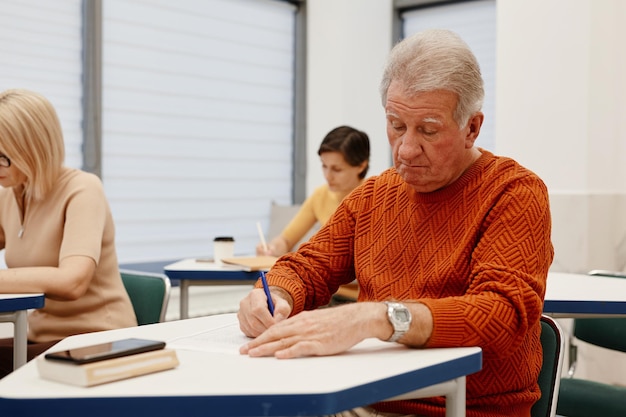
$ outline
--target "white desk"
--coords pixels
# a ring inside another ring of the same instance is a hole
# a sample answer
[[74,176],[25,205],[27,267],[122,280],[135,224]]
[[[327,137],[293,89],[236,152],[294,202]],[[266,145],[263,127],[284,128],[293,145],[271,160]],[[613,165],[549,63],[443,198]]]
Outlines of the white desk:
[[[550,272],[548,276],[544,307],[544,313],[557,318],[592,317],[601,317],[622,316],[626,315],[626,279],[613,277],[595,276],[584,274]],[[180,313],[180,318],[188,318],[189,286],[194,285],[240,285],[245,284],[252,285],[258,278],[258,272],[247,272],[236,266],[219,266],[211,262],[197,262],[193,259],[187,259],[165,266],[164,270],[169,279],[180,279],[180,290],[181,294]]]
[[546,293],[544,301],[544,313],[557,318],[594,317],[617,317],[626,315],[626,279],[620,278],[568,273],[550,272],[548,276]]
[[[89,388],[83,388],[42,380],[38,375],[35,360],[0,381],[0,408],[2,415],[91,416],[132,416],[143,415],[152,417],[193,416],[241,417],[246,416],[300,416],[325,415],[387,399],[422,388],[426,390],[412,396],[448,395],[447,416],[465,416],[465,376],[482,369],[481,348],[415,349],[369,339],[342,355],[282,360],[271,358],[253,358],[238,354],[237,346],[243,339],[234,314],[226,314],[74,336],[64,340],[50,350],[54,350],[129,337],[142,337],[166,340],[169,347],[176,348],[181,365],[175,369]],[[181,349],[181,342],[173,339],[212,329],[213,333],[208,338],[214,351]],[[237,340],[227,340],[221,333],[230,325],[230,332],[239,335]]]
[[248,285],[252,286],[259,278],[259,272],[249,272],[244,270],[240,267],[233,265],[218,265],[213,262],[198,261],[194,258],[189,258],[164,266],[164,273],[172,280],[180,280],[180,319],[188,319],[189,303],[189,287],[192,285]]
[[45,298],[43,294],[0,294],[0,322],[13,322],[14,330],[14,347],[13,351],[14,365],[14,370],[25,364],[27,360],[27,332],[28,328],[27,319],[27,309],[40,308],[44,306]]

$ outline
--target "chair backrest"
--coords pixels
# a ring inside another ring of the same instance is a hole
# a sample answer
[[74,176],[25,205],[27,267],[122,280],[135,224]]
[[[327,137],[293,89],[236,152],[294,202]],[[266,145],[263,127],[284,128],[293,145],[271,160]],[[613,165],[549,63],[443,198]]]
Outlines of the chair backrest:
[[574,320],[574,330],[573,334],[576,338],[595,345],[609,349],[626,352],[626,318],[590,318],[586,319],[580,318]]
[[565,342],[562,330],[558,323],[550,317],[543,315],[541,318],[541,343],[543,351],[543,362],[539,376],[538,382],[541,390],[541,397],[539,401],[535,403],[531,411],[531,417],[554,417],[556,413],[557,403],[564,356],[564,350]]
[[162,274],[131,270],[122,269],[120,271],[123,283],[131,300],[139,325],[152,324],[164,321],[170,294],[171,283],[168,277]]
[[[282,205],[272,202],[270,209],[270,216],[269,229],[266,237],[270,240],[279,235],[282,231],[298,212],[301,208],[301,204],[286,205]],[[298,248],[300,244],[308,240],[313,234],[319,230],[319,223],[312,227],[298,243],[294,245],[294,249]]]
[[[574,325],[573,337],[598,346],[623,352],[626,352],[626,318],[579,318],[574,320]],[[589,275],[612,277],[617,279],[622,278],[626,278],[626,274],[611,271],[597,270],[589,271]]]

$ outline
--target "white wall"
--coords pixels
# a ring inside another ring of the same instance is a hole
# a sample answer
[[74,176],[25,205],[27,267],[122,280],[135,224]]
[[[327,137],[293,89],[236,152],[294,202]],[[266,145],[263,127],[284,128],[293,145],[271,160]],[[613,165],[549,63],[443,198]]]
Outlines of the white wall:
[[384,64],[392,42],[391,31],[392,0],[308,0],[307,101],[307,195],[317,186],[325,183],[317,150],[325,134],[336,126],[347,124],[364,131],[370,136],[371,154],[369,175],[379,173],[390,166],[390,153],[385,131],[385,118],[378,92],[378,86]]
[[[626,265],[626,199],[626,130],[623,123],[626,113],[626,50],[622,45],[626,32],[626,3],[619,0],[594,1],[585,0],[546,2],[533,0],[522,3],[501,1],[498,10],[498,42],[497,149],[501,153],[513,156],[538,173],[546,182],[550,190],[553,215],[553,231],[556,253],[553,269],[583,273],[590,269],[624,269]],[[527,29],[532,20],[532,30]]]

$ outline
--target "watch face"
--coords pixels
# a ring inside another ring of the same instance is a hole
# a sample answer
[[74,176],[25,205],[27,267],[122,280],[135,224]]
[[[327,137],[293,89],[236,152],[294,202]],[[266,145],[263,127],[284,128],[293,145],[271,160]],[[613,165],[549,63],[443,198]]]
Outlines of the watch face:
[[395,311],[394,309],[394,313],[396,317],[396,318],[403,322],[406,322],[410,320],[410,315],[408,311],[403,309],[400,310],[396,309]]

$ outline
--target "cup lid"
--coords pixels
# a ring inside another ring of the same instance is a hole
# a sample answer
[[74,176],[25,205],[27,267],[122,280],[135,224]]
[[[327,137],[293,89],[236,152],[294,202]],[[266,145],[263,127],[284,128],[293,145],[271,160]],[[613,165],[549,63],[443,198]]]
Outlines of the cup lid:
[[234,238],[230,236],[217,236],[219,237],[215,237],[214,240],[216,242],[234,242]]

